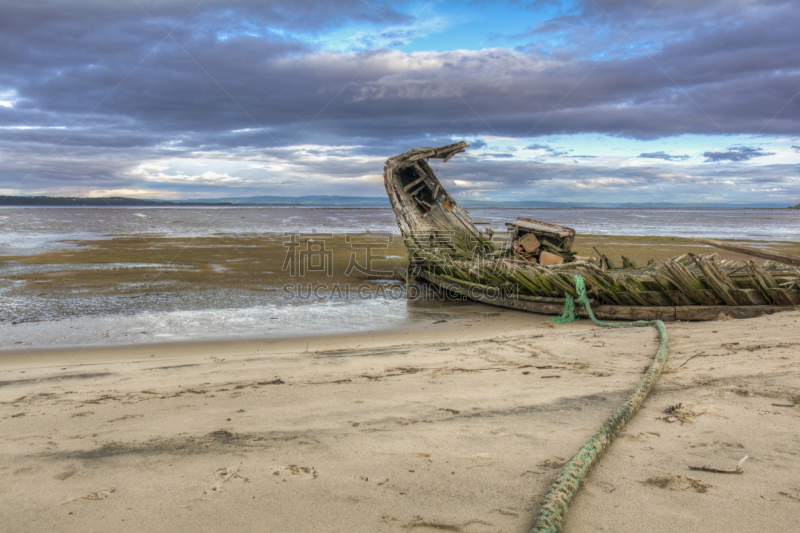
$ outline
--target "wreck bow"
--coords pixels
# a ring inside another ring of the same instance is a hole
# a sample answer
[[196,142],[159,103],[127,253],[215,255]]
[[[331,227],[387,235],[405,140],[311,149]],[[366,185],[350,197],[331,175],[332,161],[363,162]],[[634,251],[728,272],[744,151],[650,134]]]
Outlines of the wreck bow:
[[384,180],[387,192],[401,230],[409,246],[423,248],[431,248],[431,239],[453,237],[440,244],[446,248],[467,250],[479,243],[488,242],[476,228],[467,211],[457,204],[442,186],[429,164],[427,159],[441,159],[446,162],[455,155],[464,151],[469,145],[465,141],[437,148],[424,147],[415,149],[387,160],[384,169]]

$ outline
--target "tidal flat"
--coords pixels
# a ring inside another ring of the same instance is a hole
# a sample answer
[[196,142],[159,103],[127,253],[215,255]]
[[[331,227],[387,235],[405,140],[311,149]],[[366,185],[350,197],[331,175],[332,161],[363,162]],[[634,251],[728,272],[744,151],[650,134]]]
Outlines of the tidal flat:
[[[97,239],[64,241],[61,248],[36,254],[0,257],[0,319],[4,348],[39,346],[80,345],[155,342],[303,334],[310,330],[329,333],[403,327],[443,312],[465,312],[471,305],[464,302],[407,302],[403,285],[392,270],[406,265],[406,250],[400,237],[386,232],[341,234],[293,234],[273,233],[199,236],[105,235]],[[713,249],[682,237],[659,237],[608,235],[579,235],[574,246],[579,255],[590,256],[596,248],[619,265],[623,255],[641,266],[651,259],[664,259],[687,253],[716,253]],[[741,240],[748,244],[797,254],[800,247],[794,242]],[[744,257],[722,251],[720,258],[739,259]],[[510,237],[506,232],[493,236],[498,243]]]
[[[391,279],[393,268],[405,266],[407,257],[401,237],[365,233],[356,235],[335,234],[331,236],[302,235],[296,240],[297,249],[292,249],[292,241],[284,234],[190,237],[162,237],[146,235],[115,235],[103,240],[69,242],[70,247],[62,250],[22,256],[0,256],[0,275],[3,279],[26,282],[19,290],[43,291],[78,290],[102,294],[150,293],[229,288],[258,291],[282,286],[289,283],[361,283],[374,284],[376,279]],[[717,250],[682,237],[614,235],[578,235],[574,247],[579,256],[590,256],[596,248],[620,265],[623,256],[643,265],[650,259],[660,260],[688,253],[716,253],[724,259],[744,259],[748,256]],[[768,246],[773,250],[791,254],[800,254],[800,242],[740,239],[731,241],[756,246]],[[292,253],[317,257],[321,262],[301,272],[294,269]],[[507,240],[509,234],[499,233],[494,236],[497,243]],[[51,265],[48,269],[33,265]]]

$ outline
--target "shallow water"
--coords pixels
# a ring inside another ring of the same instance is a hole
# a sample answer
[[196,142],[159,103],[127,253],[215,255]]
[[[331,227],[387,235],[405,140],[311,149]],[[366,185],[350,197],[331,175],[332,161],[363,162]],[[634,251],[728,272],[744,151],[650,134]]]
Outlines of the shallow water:
[[[24,255],[68,247],[71,241],[101,239],[116,235],[176,237],[298,232],[337,233],[372,231],[399,233],[393,211],[388,208],[235,207],[208,208],[5,208],[0,206],[0,255]],[[473,220],[496,231],[505,231],[504,224],[521,216],[542,220],[575,228],[579,234],[654,235],[694,237],[796,240],[800,235],[800,211],[775,209],[606,209],[568,208],[525,209],[474,208],[469,210]]]
[[31,347],[145,343],[213,339],[260,339],[274,337],[320,336],[372,330],[399,329],[419,321],[431,321],[484,314],[495,310],[483,305],[466,302],[409,302],[404,299],[384,298],[360,299],[287,299],[275,294],[255,300],[250,292],[233,307],[226,307],[230,300],[225,296],[207,299],[205,307],[186,310],[179,308],[180,299],[173,299],[167,309],[146,298],[118,313],[108,313],[111,302],[98,300],[92,313],[83,314],[43,315],[41,320],[21,323],[0,322],[0,348],[10,349]]

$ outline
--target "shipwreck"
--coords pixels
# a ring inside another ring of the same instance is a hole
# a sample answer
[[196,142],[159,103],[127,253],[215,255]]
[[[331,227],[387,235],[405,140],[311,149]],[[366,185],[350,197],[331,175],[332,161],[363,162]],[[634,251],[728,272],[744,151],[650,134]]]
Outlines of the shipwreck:
[[479,231],[467,210],[457,203],[444,188],[428,163],[428,159],[442,159],[444,163],[469,147],[464,141],[436,148],[416,148],[387,160],[384,169],[385,186],[408,250],[408,268],[398,273],[408,281],[429,283],[447,291],[489,304],[551,315],[561,312],[567,294],[578,297],[571,279],[577,274],[582,275],[587,288],[593,313],[601,319],[662,320],[713,320],[724,314],[733,318],[749,318],[796,308],[800,299],[800,258],[717,241],[697,240],[716,247],[768,259],[762,266],[753,261],[721,261],[714,255],[686,255],[666,260],[652,261],[642,268],[623,258],[623,265],[615,265],[600,251],[588,257],[578,256],[573,250],[576,233],[574,229],[527,218],[519,218],[506,224],[511,238],[496,240],[491,230]]

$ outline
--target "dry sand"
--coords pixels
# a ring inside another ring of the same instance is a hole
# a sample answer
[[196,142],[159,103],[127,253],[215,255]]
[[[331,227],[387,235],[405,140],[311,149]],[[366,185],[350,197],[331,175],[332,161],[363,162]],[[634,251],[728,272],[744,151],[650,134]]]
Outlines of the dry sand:
[[[541,499],[565,461],[582,445],[635,384],[657,348],[654,329],[602,330],[585,321],[551,328],[539,325],[545,317],[487,307],[482,315],[418,325],[415,329],[334,337],[0,353],[0,515],[3,531],[390,531],[525,532],[531,526]],[[800,400],[799,312],[749,320],[667,324],[672,349],[667,370],[641,409],[585,481],[568,514],[564,531],[796,531],[800,520],[800,407],[790,405]],[[688,465],[733,468],[744,455],[750,456],[740,476],[690,470]],[[665,421],[664,408],[680,403],[679,420]]]

